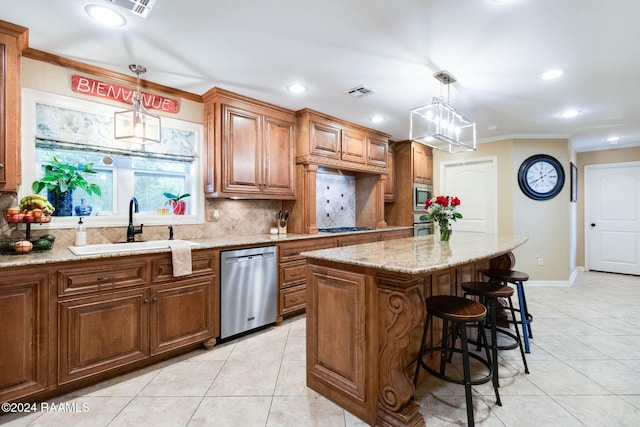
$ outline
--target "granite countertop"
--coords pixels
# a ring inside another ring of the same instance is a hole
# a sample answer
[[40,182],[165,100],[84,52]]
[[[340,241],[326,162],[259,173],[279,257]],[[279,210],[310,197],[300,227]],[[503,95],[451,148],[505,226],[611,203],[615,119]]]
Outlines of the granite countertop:
[[420,274],[449,268],[475,261],[495,257],[509,252],[527,241],[529,237],[514,235],[502,235],[466,232],[453,232],[450,242],[440,242],[436,235],[398,239],[357,245],[304,252],[300,255],[313,259],[329,261],[409,274]]
[[[242,236],[228,236],[198,239],[183,239],[199,244],[192,249],[220,249],[231,248],[249,245],[262,246],[300,240],[348,235],[390,231],[411,228],[403,226],[391,226],[383,229],[364,230],[355,232],[333,233],[301,234],[291,233],[275,235],[261,234]],[[170,248],[164,248],[112,253],[107,253],[84,255],[75,255],[66,247],[58,247],[54,245],[53,249],[45,251],[36,251],[26,254],[16,254],[0,255],[0,268],[45,264],[92,259],[101,259],[125,256],[158,253],[169,252]]]

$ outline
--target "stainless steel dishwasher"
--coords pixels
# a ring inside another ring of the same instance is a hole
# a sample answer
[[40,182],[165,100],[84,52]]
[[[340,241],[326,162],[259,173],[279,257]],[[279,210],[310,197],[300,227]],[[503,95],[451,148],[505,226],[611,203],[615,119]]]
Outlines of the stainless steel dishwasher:
[[227,251],[221,251],[220,263],[221,291],[221,339],[223,339],[275,322],[277,314],[276,257],[276,246],[270,246]]

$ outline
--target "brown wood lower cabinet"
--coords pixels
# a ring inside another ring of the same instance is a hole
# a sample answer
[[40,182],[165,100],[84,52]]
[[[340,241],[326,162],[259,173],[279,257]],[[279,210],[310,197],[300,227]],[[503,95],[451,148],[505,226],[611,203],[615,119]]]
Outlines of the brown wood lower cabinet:
[[[165,352],[202,341],[213,340],[218,332],[215,305],[218,300],[215,267],[217,258],[214,251],[197,251],[192,256],[193,275],[173,278],[169,255],[151,257],[139,256],[122,262],[118,269],[119,274],[113,273],[107,277],[104,271],[113,261],[93,262],[92,273],[85,262],[59,271],[60,291],[68,292],[70,287],[66,283],[83,283],[88,285],[75,288],[85,293],[70,296],[64,293],[59,302],[59,380],[62,384],[107,371]],[[104,292],[90,285],[99,281],[110,292]],[[87,294],[87,289],[94,291]]]
[[304,257],[299,254],[303,252],[332,247],[337,247],[337,239],[333,237],[317,238],[281,243],[278,247],[279,258],[278,301],[278,316],[277,321],[281,322],[284,317],[304,312],[306,305],[306,266]]
[[0,275],[0,401],[15,399],[45,390],[51,384],[48,374],[49,358],[48,332],[49,316],[48,302],[49,276],[47,272],[35,272],[30,269],[27,273],[5,274]]
[[149,354],[149,289],[136,289],[63,301],[59,303],[59,381],[62,384],[146,358]]
[[213,297],[214,282],[213,278],[204,277],[190,280],[184,280],[170,284],[151,287],[151,294],[151,342],[151,355],[167,351],[190,343],[210,339],[213,335]]
[[301,313],[306,309],[306,290],[307,272],[305,258],[299,253],[339,246],[345,246],[413,236],[412,228],[399,229],[343,235],[333,237],[311,238],[297,241],[287,242],[279,244],[279,268],[278,323],[285,317]]

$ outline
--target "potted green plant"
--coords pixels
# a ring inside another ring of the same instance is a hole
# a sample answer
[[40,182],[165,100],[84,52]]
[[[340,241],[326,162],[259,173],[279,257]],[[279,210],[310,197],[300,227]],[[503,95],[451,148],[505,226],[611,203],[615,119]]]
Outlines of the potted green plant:
[[53,216],[72,216],[72,195],[74,190],[79,189],[84,191],[89,195],[101,195],[100,187],[96,184],[91,184],[85,179],[84,174],[95,174],[92,163],[74,165],[58,161],[54,156],[53,160],[46,165],[43,177],[37,180],[32,183],[32,189],[35,194],[40,193],[43,189],[47,188],[47,199],[51,202],[55,209]]
[[181,195],[179,192],[175,195],[171,193],[165,192],[163,194],[167,199],[165,205],[171,205],[172,209],[174,215],[184,215],[186,211],[186,203],[183,199],[190,197],[190,193],[185,193]]

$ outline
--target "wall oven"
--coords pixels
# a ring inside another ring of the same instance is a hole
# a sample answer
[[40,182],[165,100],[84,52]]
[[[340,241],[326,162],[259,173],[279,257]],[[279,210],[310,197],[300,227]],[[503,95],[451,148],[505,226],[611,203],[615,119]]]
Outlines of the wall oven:
[[426,213],[421,214],[413,214],[413,224],[414,234],[413,232],[414,237],[419,236],[425,236],[434,233],[434,226],[433,222],[428,220]]
[[427,200],[433,196],[433,186],[426,184],[413,183],[413,211],[421,211],[425,209],[425,205]]

